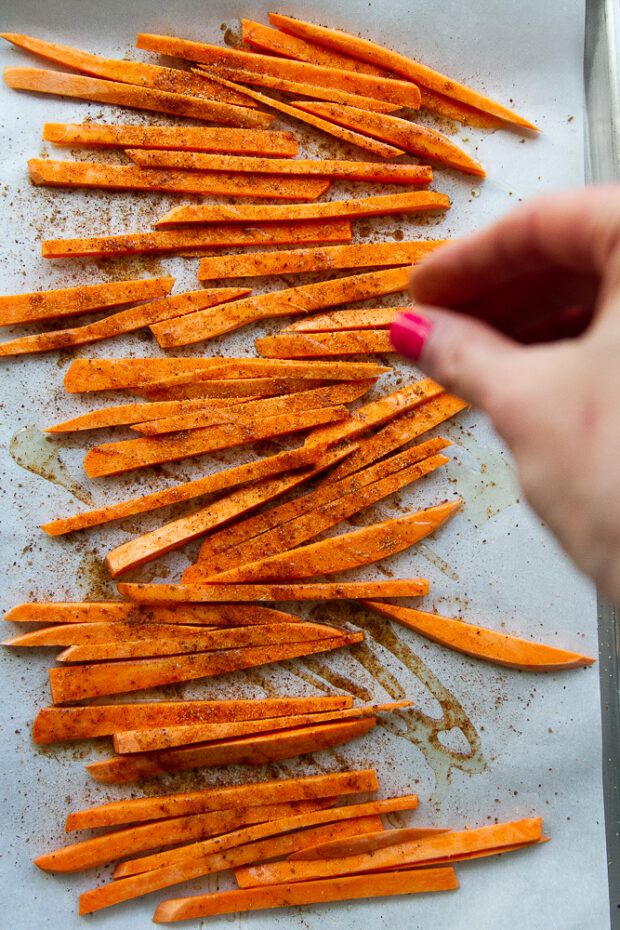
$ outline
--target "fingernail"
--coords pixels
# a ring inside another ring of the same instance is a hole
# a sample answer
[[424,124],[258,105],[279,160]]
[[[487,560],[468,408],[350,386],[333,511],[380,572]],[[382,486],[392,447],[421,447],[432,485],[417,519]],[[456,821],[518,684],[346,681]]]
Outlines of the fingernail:
[[424,345],[432,330],[432,324],[430,320],[411,311],[406,311],[397,316],[390,329],[390,339],[395,349],[402,354],[413,360],[418,360]]

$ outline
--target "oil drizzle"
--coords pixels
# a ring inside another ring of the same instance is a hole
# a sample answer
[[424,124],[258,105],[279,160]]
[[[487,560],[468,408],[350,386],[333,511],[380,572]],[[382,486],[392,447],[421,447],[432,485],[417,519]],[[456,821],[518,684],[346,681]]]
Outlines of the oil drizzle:
[[335,687],[344,690],[363,701],[370,701],[372,696],[369,690],[350,679],[334,671],[318,660],[313,658],[303,658],[303,664],[313,673],[321,677]]
[[20,428],[13,436],[9,445],[9,453],[15,462],[21,467],[64,488],[80,501],[89,506],[94,506],[94,500],[90,493],[71,477],[66,467],[60,459],[58,445],[33,425]]
[[459,581],[459,575],[453,570],[451,566],[436,553],[425,543],[418,543],[417,545],[416,552],[425,558],[445,575],[453,581]]
[[453,447],[453,453],[450,461],[446,467],[448,478],[454,481],[460,496],[467,502],[463,510],[463,517],[475,526],[479,526],[516,502],[520,496],[519,489],[514,469],[508,457],[481,444],[469,433],[460,436]]

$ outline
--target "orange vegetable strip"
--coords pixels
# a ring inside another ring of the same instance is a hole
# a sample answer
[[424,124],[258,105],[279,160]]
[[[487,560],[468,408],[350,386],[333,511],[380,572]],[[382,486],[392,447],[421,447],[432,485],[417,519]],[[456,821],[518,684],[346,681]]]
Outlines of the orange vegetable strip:
[[112,549],[105,559],[107,567],[113,577],[131,568],[137,567],[172,550],[201,535],[209,529],[223,524],[287,492],[327,467],[331,460],[328,455],[324,461],[290,473],[276,475],[235,490],[188,515],[169,522],[147,533],[136,537]]
[[153,435],[233,421],[237,424],[242,423],[252,424],[256,419],[262,417],[296,413],[303,410],[348,403],[358,399],[374,385],[374,379],[365,381],[343,382],[318,388],[277,397],[247,402],[241,407],[236,407],[234,413],[225,415],[205,412],[195,409],[189,413],[158,418],[150,421],[140,422],[132,428],[146,435]]
[[[167,148],[206,151],[244,153],[252,155],[290,157],[298,154],[298,143],[293,133],[267,130],[225,128],[221,126],[215,127],[175,126],[148,126],[96,124],[46,123],[43,129],[43,139],[58,145],[83,145],[93,147],[103,146],[124,147]],[[254,102],[247,98],[249,107]]]
[[532,671],[551,671],[592,665],[595,659],[579,654],[484,628],[459,620],[395,605],[385,605],[379,602],[367,601],[366,606],[396,621],[433,641],[470,656],[504,666]]
[[230,583],[266,581],[286,581],[343,571],[372,563],[402,551],[436,530],[460,508],[462,501],[453,501],[347,533],[250,563],[212,577],[210,581]]
[[165,900],[158,905],[153,918],[155,923],[173,922],[193,918],[207,917],[219,914],[236,913],[296,905],[319,904],[330,902],[362,899],[457,889],[459,885],[454,869],[448,867],[409,872],[390,871],[376,876],[369,883],[366,876],[354,876],[293,884],[284,884],[261,889],[224,891],[184,898]]
[[[406,164],[393,164],[325,159],[301,159],[261,158],[206,154],[193,152],[150,149],[127,149],[126,154],[140,167],[173,168],[192,170],[219,171],[288,176],[340,178],[346,180],[380,181],[406,183],[429,183],[432,179],[431,167]],[[394,206],[389,212],[396,212],[399,202],[403,208],[397,212],[404,212],[407,206],[413,207],[418,203],[425,204],[425,192],[414,192],[413,195],[401,194],[362,198],[370,204]],[[289,205],[280,209],[283,216],[291,220]],[[228,207],[229,211],[234,215],[235,209]],[[215,205],[195,205],[206,207]],[[342,208],[345,203],[339,202]]]
[[353,836],[344,840],[338,839],[319,845],[305,848],[294,853],[288,857],[289,861],[298,860],[330,859],[374,851],[389,846],[412,840],[424,839],[430,836],[448,833],[450,828],[417,828],[409,828],[385,830]]
[[30,602],[15,606],[6,612],[4,619],[11,622],[78,623],[110,621],[131,621],[173,624],[239,625],[270,622],[299,622],[299,617],[274,609],[251,605],[233,604],[214,604],[178,603],[167,605],[150,606],[129,601],[88,601],[71,603],[59,602]]
[[[309,776],[263,782],[251,782],[233,786],[208,788],[196,791],[153,797],[145,797],[116,801],[68,814],[65,831],[135,822],[140,822],[170,816],[178,816],[212,810],[233,809],[238,806],[249,807],[269,803],[278,803],[378,790],[378,781],[373,769]],[[287,699],[300,702],[311,700],[325,701],[348,700],[345,698],[327,698],[307,699]],[[275,703],[281,699],[267,699]],[[262,700],[248,703],[261,704]]]
[[134,61],[111,59],[85,52],[75,48],[48,42],[28,36],[10,33],[1,33],[1,37],[19,47],[56,63],[70,67],[93,76],[122,83],[140,86],[162,91],[196,97],[204,97],[243,107],[253,106],[243,94],[222,93],[220,88],[211,82],[202,83],[191,72]]
[[267,51],[286,57],[334,68],[340,68],[366,74],[387,77],[391,76],[391,72],[368,63],[350,57],[318,44],[268,26],[245,19],[241,19],[243,42],[262,48]]
[[45,429],[45,433],[55,433],[79,431],[140,423],[165,417],[185,414],[195,411],[202,411],[213,417],[213,422],[230,422],[233,407],[237,410],[237,404],[245,403],[244,398],[237,401],[227,398],[223,399],[200,399],[158,402],[133,403],[100,408]]
[[333,122],[307,112],[300,108],[274,99],[257,91],[219,77],[210,71],[209,76],[214,80],[231,89],[246,93],[258,102],[321,130],[334,137],[365,150],[376,156],[391,158],[404,154],[404,150],[390,144],[373,139],[368,136],[337,125]]
[[349,219],[335,219],[327,221],[316,221],[300,224],[273,224],[269,226],[243,227],[236,225],[177,230],[166,230],[143,233],[68,239],[46,240],[42,243],[42,257],[47,258],[57,258],[83,256],[96,256],[121,257],[128,254],[172,252],[233,246],[267,245],[302,242],[349,241],[352,237]]
[[76,345],[80,345],[114,337],[174,317],[197,311],[246,296],[252,289],[244,288],[214,288],[183,293],[172,297],[166,297],[112,314],[98,321],[83,326],[26,336],[0,344],[0,357],[53,350]]
[[326,100],[378,112],[388,113],[401,109],[401,104],[388,103],[377,99],[330,88],[289,80],[260,73],[210,65],[212,66],[200,66],[196,70],[196,74],[212,73],[237,83],[263,86],[287,93],[310,97],[316,99]]
[[149,382],[142,386],[133,386],[128,389],[131,393],[147,398],[157,400],[161,398],[193,400],[202,399],[205,403],[214,401],[243,404],[249,401],[256,401],[271,397],[296,393],[317,387],[325,386],[325,379],[283,378],[274,377],[227,379],[203,379],[199,376],[182,376]]
[[[453,863],[491,856],[519,850],[532,846],[536,846],[541,845],[549,841],[550,837],[542,836],[537,840],[521,843],[503,845],[496,848],[486,849],[473,852],[462,853],[458,855],[438,857],[425,863],[424,867],[447,863]],[[419,866],[415,864],[410,865],[405,865],[401,868],[408,870],[418,870]],[[389,871],[386,869],[380,869],[378,873]]]
[[[276,646],[233,649],[179,656],[149,659],[141,659],[63,668],[52,668],[49,672],[53,703],[63,703],[110,694],[139,690],[182,681],[187,681],[275,661],[329,650],[360,641],[364,637],[356,634],[299,642],[295,641],[295,634],[291,633],[290,642]],[[291,629],[295,629],[299,624],[292,624]]]
[[397,145],[401,148],[425,159],[431,160],[476,176],[485,177],[485,171],[479,163],[453,143],[448,137],[431,129],[401,118],[326,102],[295,100],[294,105],[302,110],[323,118],[332,120],[339,125],[366,133],[371,136]]
[[[219,857],[223,851],[244,848],[246,844],[284,834],[290,837],[292,831],[327,823],[338,824],[346,822],[356,821],[361,817],[377,817],[381,814],[414,809],[418,807],[418,798],[414,794],[384,800],[353,804],[313,813],[303,814],[260,825],[247,827],[220,837],[120,864],[115,871],[115,876],[121,876],[183,863],[189,860],[205,860],[205,865],[216,856],[219,867]],[[311,834],[304,834],[308,839]],[[230,862],[227,868],[235,863]]]
[[280,333],[299,332],[317,333],[336,332],[344,330],[356,330],[389,328],[397,315],[403,311],[404,307],[377,307],[375,308],[332,311],[322,314],[318,314],[286,326]]
[[265,357],[295,358],[317,357],[395,352],[387,330],[360,330],[307,334],[287,334],[257,339],[254,344],[258,352]]
[[483,128],[505,128],[505,122],[497,117],[425,87],[420,86],[421,98],[421,108],[425,109],[451,119],[471,126]]
[[330,87],[356,94],[410,107],[417,108],[420,102],[419,89],[409,82],[359,73],[259,54],[160,35],[139,34],[135,45],[139,48],[210,65],[238,68],[250,71],[323,87]]
[[287,199],[314,200],[329,188],[331,181],[327,178],[266,177],[249,179],[239,174],[225,174],[221,172],[190,171],[173,169],[146,169],[138,166],[74,161],[56,161],[40,159],[30,159],[27,164],[32,184],[56,187],[90,188],[114,190],[136,190],[204,195],[209,194]]
[[304,465],[316,459],[316,454],[307,455],[308,449],[299,449],[283,452],[224,470],[210,475],[142,496],[56,520],[40,527],[51,536],[56,536],[167,506],[208,494],[269,477]]
[[118,583],[119,593],[139,603],[158,603],[172,604],[179,602],[205,603],[224,601],[294,601],[343,599],[412,597],[428,594],[429,584],[426,579],[416,578],[369,582],[323,583],[299,584],[269,584],[265,585],[243,584],[172,584]]
[[176,279],[171,277],[154,278],[117,281],[8,296],[0,296],[0,325],[11,325],[36,321],[36,322],[73,315],[88,313],[111,307],[164,297],[171,291]]
[[245,825],[276,820],[306,810],[324,809],[326,803],[324,799],[312,800],[212,811],[165,819],[126,828],[69,845],[37,857],[33,862],[43,871],[64,873],[81,871],[155,848],[200,839],[230,831]]
[[84,358],[74,360],[70,365],[64,380],[65,389],[70,393],[98,390],[117,390],[144,384],[148,382],[159,382],[177,376],[187,376],[191,379],[214,378],[247,379],[266,376],[271,377],[324,378],[332,380],[363,380],[377,376],[389,370],[373,363],[272,361],[250,358],[186,357],[182,358],[122,358],[118,359]]
[[336,426],[313,431],[305,442],[309,445],[327,445],[348,439],[355,438],[368,429],[383,425],[398,416],[443,393],[443,388],[431,379],[422,379],[355,410],[347,422]]
[[371,716],[375,714],[413,705],[409,700],[391,703],[324,712],[311,713],[249,721],[237,721],[229,723],[200,724],[174,727],[160,727],[147,730],[123,731],[114,735],[114,748],[117,753],[125,753],[151,751],[199,742],[231,738],[252,733],[293,728],[297,726],[334,720]]
[[60,662],[95,661],[176,655],[190,653],[290,642],[292,637],[295,641],[313,641],[326,634],[328,629],[332,635],[340,634],[337,628],[303,622],[294,625],[295,633],[291,638],[291,625],[286,623],[234,627],[229,629],[217,629],[205,628],[198,630],[194,627],[176,627],[177,636],[169,636],[164,627],[147,636],[133,638],[129,635],[123,640],[110,640],[72,645],[55,658]]
[[293,417],[268,417],[251,425],[243,424],[223,424],[161,437],[148,437],[120,442],[103,444],[90,449],[84,460],[84,467],[89,478],[115,474],[159,463],[185,458],[281,435],[309,429],[314,426],[341,420],[349,416],[346,407],[337,406],[303,411]]
[[111,783],[126,783],[140,780],[173,771],[182,771],[194,768],[233,764],[262,764],[273,761],[290,758],[342,744],[363,735],[375,726],[375,717],[357,720],[306,726],[270,734],[246,737],[209,744],[199,744],[151,753],[142,753],[120,756],[94,763],[86,767],[95,780]]
[[409,269],[405,267],[365,273],[286,289],[234,302],[219,312],[201,312],[187,316],[184,320],[170,321],[153,326],[152,330],[160,345],[165,348],[197,342],[231,331],[249,323],[268,318],[309,313],[322,308],[350,301],[357,301],[404,290],[408,287]]
[[443,393],[424,402],[405,417],[399,417],[377,432],[366,438],[358,439],[358,450],[354,452],[329,475],[329,481],[340,479],[357,471],[443,422],[467,407],[467,403],[454,395]]
[[153,111],[249,128],[267,128],[274,119],[270,114],[194,96],[168,92],[155,89],[50,70],[18,67],[9,67],[4,70],[4,81],[11,88],[71,97],[113,105]]
[[541,837],[541,818],[537,817],[449,833],[388,847],[368,853],[325,860],[315,860],[271,863],[237,870],[236,877],[241,887],[249,887],[259,884],[277,884],[283,881],[296,881],[361,872],[375,871],[382,868],[393,868],[415,863],[420,865],[439,856],[456,857],[463,853],[474,852],[485,849],[498,849],[503,845],[534,842]]
[[[425,241],[355,243],[350,245],[283,250],[235,255],[214,256],[202,259],[197,278],[202,281],[218,279],[327,271],[346,268],[405,265],[409,266],[421,260],[444,241]],[[430,192],[416,195],[418,204],[411,209],[447,209],[450,201],[444,196]]]
[[[265,716],[274,717],[299,712],[314,712],[320,709],[329,710],[350,707],[353,699],[339,696],[328,697],[252,699],[197,701],[168,701],[82,706],[64,708],[48,707],[39,711],[33,727],[33,740],[38,743],[99,737],[113,734],[125,728],[150,728],[161,725],[177,726],[209,721],[220,722],[241,719],[258,719]],[[158,807],[151,817],[134,816],[129,819],[158,819],[163,816],[224,808],[228,806],[223,800],[211,805],[180,807]],[[125,822],[121,820],[109,819],[100,821],[89,816],[81,826],[98,826]],[[120,801],[103,807],[117,810],[115,806],[129,803]],[[209,798],[214,790],[218,799],[220,789],[209,789],[206,793]],[[292,795],[282,800],[296,800],[297,796]],[[70,815],[76,822],[81,821],[78,815]],[[376,790],[364,787],[358,790]],[[330,788],[325,794],[333,794]],[[249,800],[242,803],[249,806]]]
[[[181,641],[190,636],[198,637],[211,630],[220,628],[189,625],[141,622],[137,621],[103,621],[99,622],[58,624],[33,631],[6,640],[1,644],[21,647],[60,646],[95,644],[156,639],[160,636],[167,640],[179,639]],[[252,629],[253,627],[240,626],[234,629]]]
[[[250,518],[231,528],[227,538],[225,529],[204,541],[199,558],[199,563],[184,571],[183,582],[197,582],[214,580],[217,573],[289,550],[335,525],[346,518],[429,473],[449,461],[445,456],[429,454],[417,447],[376,466],[339,482],[327,482],[310,494],[266,512],[266,519],[261,523],[257,517]],[[440,448],[448,443],[440,439],[437,444]],[[262,531],[255,532],[259,526],[267,529]]]
[[495,101],[406,56],[392,51],[378,44],[336,29],[332,29],[301,21],[278,14],[269,14],[270,23],[288,33],[316,42],[333,50],[390,70],[416,83],[497,117],[510,123],[530,129],[537,129],[534,125]]

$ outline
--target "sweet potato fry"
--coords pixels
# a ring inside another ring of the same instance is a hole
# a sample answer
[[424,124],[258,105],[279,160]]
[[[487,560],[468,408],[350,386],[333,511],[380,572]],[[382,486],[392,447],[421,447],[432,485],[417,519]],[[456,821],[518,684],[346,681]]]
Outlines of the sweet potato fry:
[[[232,278],[305,273],[364,267],[410,265],[418,262],[444,242],[431,240],[427,241],[357,243],[350,245],[283,250],[235,255],[214,256],[202,259],[197,278],[202,281],[223,278]],[[418,206],[413,209],[442,209],[450,207],[447,196],[431,193],[418,195]]]
[[398,146],[405,150],[430,161],[439,163],[466,173],[482,177],[486,176],[484,169],[478,162],[458,147],[446,136],[436,131],[404,119],[386,114],[380,114],[327,102],[296,100],[294,106],[314,115],[328,120]]
[[[149,149],[129,149],[125,152],[136,164],[142,167],[210,171],[217,171],[289,176],[338,178],[346,180],[381,181],[392,183],[425,184],[433,180],[431,167],[406,164],[390,164],[322,159],[303,159],[259,158],[208,154],[192,152]],[[387,195],[365,198],[369,205],[392,207],[388,212],[406,212],[420,203],[425,205],[424,192],[409,194]],[[291,219],[287,205],[285,217]]]
[[[1,644],[20,647],[63,646],[91,644],[121,644],[126,641],[152,640],[161,637],[167,641],[177,640],[181,642],[190,637],[201,637],[213,629],[221,630],[222,628],[179,624],[152,623],[135,621],[103,621],[99,622],[58,624],[26,633],[5,641]],[[253,626],[238,626],[235,630],[251,630]]]
[[[166,127],[87,123],[83,124],[45,123],[43,130],[43,139],[58,145],[99,147],[148,148],[219,152],[266,156],[291,157],[298,154],[298,143],[293,133],[267,130],[225,128],[221,127],[170,126]],[[248,107],[254,102],[246,97]]]
[[173,624],[216,625],[240,625],[270,622],[300,622],[298,617],[278,610],[252,605],[179,603],[151,606],[130,601],[89,601],[75,603],[53,602],[28,602],[11,608],[5,615],[5,621],[14,622],[74,623],[131,621]]
[[323,314],[317,314],[287,326],[280,334],[284,335],[290,332],[317,333],[335,332],[357,330],[389,328],[397,315],[403,311],[404,307],[378,307],[376,308],[331,311]]
[[170,276],[157,278],[116,281],[9,296],[0,296],[0,325],[4,326],[32,322],[38,322],[73,315],[77,315],[146,300],[153,300],[169,295],[176,280]]
[[326,221],[313,221],[300,224],[272,224],[268,226],[244,227],[237,225],[213,227],[209,226],[199,229],[165,230],[133,234],[68,239],[46,240],[42,243],[42,257],[47,258],[61,258],[81,256],[108,257],[121,257],[132,254],[193,251],[202,249],[234,246],[248,246],[260,243],[264,245],[305,242],[338,241],[350,241],[352,236],[349,219],[335,219]]
[[323,859],[329,859],[369,852],[413,840],[417,840],[449,832],[449,828],[405,828],[399,829],[381,830],[375,833],[368,833],[350,837],[344,840],[338,839],[323,844],[297,851],[288,857],[289,861]]
[[396,621],[433,641],[470,656],[504,666],[532,671],[554,671],[592,665],[595,659],[579,654],[528,640],[515,637],[505,633],[480,627],[467,622],[430,613],[379,602],[367,601],[366,606]]
[[[196,701],[168,701],[82,706],[64,708],[48,707],[40,710],[33,726],[33,739],[37,743],[100,737],[114,734],[128,727],[132,729],[187,725],[205,722],[223,722],[241,719],[257,719],[287,714],[346,708],[352,705],[352,698],[337,696],[326,697],[251,699]],[[130,820],[151,819],[228,807],[222,799],[210,804],[182,806],[156,806],[150,816],[131,816]],[[126,821],[115,819],[98,820],[85,810],[84,817],[69,815],[73,823],[83,826],[102,826]],[[208,789],[205,796],[220,798],[221,789]],[[103,807],[116,812],[118,806],[134,802],[117,802]],[[239,802],[242,806],[250,806],[250,802],[242,792]],[[281,800],[293,800],[310,795],[291,795]],[[274,799],[261,794],[257,803]],[[370,788],[363,787],[356,790],[376,790],[377,785]],[[197,792],[196,796],[202,799],[204,792]],[[329,789],[325,794],[339,793]],[[76,825],[66,829],[77,829]],[[148,806],[148,798],[143,801]]]
[[242,107],[252,107],[253,103],[244,94],[223,93],[222,88],[212,82],[202,82],[191,72],[136,61],[111,59],[85,52],[79,49],[45,41],[28,36],[3,32],[0,36],[18,47],[58,64],[66,66],[99,78],[192,97],[203,97]]
[[50,70],[18,67],[9,67],[4,70],[4,82],[12,88],[64,96],[113,105],[158,112],[250,128],[267,128],[274,119],[270,114],[243,107],[234,106],[209,99],[164,91],[156,89]]
[[412,705],[413,702],[402,701],[389,704],[376,705],[324,712],[308,713],[257,720],[172,727],[161,727],[148,730],[123,731],[114,735],[114,748],[117,753],[126,753],[151,751],[200,742],[232,738],[253,733],[288,729],[307,724],[370,716],[383,712]]
[[47,351],[90,343],[110,338],[145,327],[151,324],[244,297],[251,291],[247,288],[214,288],[183,293],[172,297],[166,297],[112,314],[98,321],[83,326],[26,336],[0,344],[0,357]]
[[[313,464],[295,471],[266,478],[236,490],[188,515],[169,522],[156,529],[125,542],[111,550],[106,557],[106,564],[111,575],[115,577],[131,568],[137,567],[174,549],[203,534],[209,529],[225,524],[236,517],[284,494],[317,473],[317,465]],[[319,464],[318,471],[325,467]]]
[[330,88],[294,81],[257,72],[214,66],[203,66],[196,68],[196,74],[205,74],[211,73],[237,83],[263,86],[286,93],[310,97],[314,99],[327,100],[337,103],[374,111],[388,113],[401,109],[401,105],[382,101],[378,99],[345,92],[334,88]]
[[100,408],[66,421],[46,428],[44,432],[52,434],[67,432],[73,432],[139,423],[171,416],[181,416],[197,411],[202,411],[213,418],[214,423],[231,421],[233,408],[245,403],[245,399],[234,400],[229,398],[217,399],[200,399],[196,399],[162,402],[133,403]]
[[[110,694],[121,693],[214,675],[283,659],[312,654],[341,647],[363,639],[363,634],[351,634],[321,638],[313,641],[296,642],[293,631],[289,638],[289,643],[276,646],[232,649],[181,656],[121,661],[110,663],[49,669],[50,683],[54,703],[63,703]],[[299,625],[292,624],[291,631]]]
[[230,629],[206,628],[198,630],[194,627],[177,627],[170,636],[164,625],[149,636],[142,636],[132,639],[130,635],[123,640],[110,640],[72,645],[56,657],[57,662],[87,662],[175,655],[261,645],[279,644],[292,641],[312,641],[327,635],[339,635],[338,628],[302,622],[294,625],[295,634],[291,637],[291,625],[286,623],[235,627]]
[[218,414],[214,417],[213,413],[194,410],[185,414],[175,415],[138,423],[132,428],[146,435],[156,435],[188,429],[192,429],[224,422],[246,423],[250,425],[261,417],[278,416],[286,413],[291,414],[306,410],[332,406],[353,402],[367,392],[374,383],[371,378],[367,381],[343,382],[328,386],[290,394],[279,397],[247,402],[240,407],[235,407],[234,412],[227,415]]
[[325,799],[301,801],[199,813],[166,819],[127,828],[66,846],[52,852],[38,856],[33,862],[43,871],[67,873],[81,871],[155,848],[195,840],[230,831],[246,825],[270,821],[303,812],[304,807],[309,811],[325,808]]
[[258,352],[264,357],[296,358],[384,353],[388,353],[396,351],[392,345],[388,330],[338,331],[336,332],[307,334],[285,334],[256,340],[255,345]]
[[[378,790],[378,781],[373,769],[258,782],[251,782],[236,786],[208,788],[196,791],[155,797],[145,797],[116,801],[68,814],[65,831],[145,821],[214,810],[233,809],[238,806],[249,807],[270,803],[278,803]],[[348,700],[345,698],[318,698],[319,701]],[[309,699],[290,699],[296,701],[313,700]],[[262,701],[249,702],[259,705]]]
[[284,452],[231,468],[159,491],[64,518],[42,525],[41,529],[52,536],[56,536],[167,506],[246,483],[266,478],[307,464],[317,458],[315,453],[308,455],[308,449],[298,449]]
[[380,560],[403,550],[433,532],[454,514],[461,505],[461,501],[454,501],[379,523],[315,543],[310,544],[229,570],[211,578],[211,582],[244,583],[263,581],[287,581],[344,571]]
[[504,121],[529,129],[537,129],[534,125],[510,110],[487,97],[414,60],[368,40],[340,31],[297,20],[280,14],[270,14],[269,18],[272,25],[286,32],[307,40],[313,41],[332,50],[389,70],[424,87],[494,116]]
[[541,837],[541,817],[446,833],[433,837],[387,847],[369,853],[332,859],[272,863],[236,870],[236,877],[241,887],[299,881],[359,872],[375,872],[382,868],[397,868],[407,864],[421,864],[439,857],[456,858],[459,854],[487,849],[495,849],[500,852],[501,846],[534,842]]
[[375,717],[358,720],[312,725],[275,733],[223,741],[215,744],[199,744],[151,753],[141,753],[116,757],[91,764],[86,768],[95,780],[111,783],[125,783],[141,780],[169,772],[227,764],[262,764],[272,761],[290,758],[342,744],[363,735],[375,726]]
[[226,424],[187,431],[177,436],[149,437],[115,443],[104,444],[91,448],[84,460],[84,467],[89,477],[98,477],[115,474],[151,465],[194,456],[257,441],[261,439],[307,430],[319,424],[331,423],[346,419],[349,414],[345,407],[338,406],[304,411],[292,417],[269,417],[250,426],[246,424]]
[[260,889],[223,891],[164,901],[158,905],[153,918],[154,923],[174,922],[191,918],[209,917],[215,915],[262,910],[272,908],[362,899],[457,889],[459,885],[455,872],[450,866],[416,871],[391,871],[375,876],[370,883],[366,876],[352,876],[291,884],[283,884]]
[[190,171],[175,169],[147,169],[134,165],[104,164],[64,160],[60,161],[29,159],[28,166],[30,178],[34,185],[57,187],[152,191],[204,195],[208,194],[265,198],[272,200],[285,199],[314,200],[329,188],[331,181],[325,178],[267,177],[249,179],[241,174],[225,174],[221,172]]
[[165,348],[193,343],[226,333],[257,320],[307,313],[326,307],[350,301],[357,301],[404,290],[408,287],[409,269],[404,267],[355,275],[282,290],[234,302],[218,313],[197,313],[177,322],[173,321],[155,325],[152,330],[161,346]]
[[375,76],[290,60],[180,39],[168,36],[139,34],[135,45],[139,48],[210,65],[238,68],[322,87],[330,87],[404,106],[418,108],[420,101],[419,89],[410,82],[388,78],[379,79]]
[[293,601],[343,599],[367,599],[421,596],[429,593],[429,582],[425,579],[415,578],[369,582],[249,585],[207,584],[172,584],[118,583],[119,593],[141,604],[206,603],[224,601],[242,602],[247,601]]

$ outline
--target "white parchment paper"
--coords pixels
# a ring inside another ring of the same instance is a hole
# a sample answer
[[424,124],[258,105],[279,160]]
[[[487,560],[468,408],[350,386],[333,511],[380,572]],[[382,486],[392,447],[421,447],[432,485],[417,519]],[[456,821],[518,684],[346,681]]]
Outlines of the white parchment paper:
[[[416,714],[378,726],[365,740],[307,759],[259,768],[213,769],[145,784],[146,792],[368,765],[378,768],[382,796],[414,790],[420,795],[420,810],[393,823],[473,825],[539,814],[551,842],[537,849],[461,865],[459,892],[216,918],[208,926],[341,928],[380,927],[390,921],[414,930],[540,930],[604,930],[609,926],[601,780],[598,680],[596,668],[541,676],[497,668],[442,649],[404,630],[350,608],[334,604],[306,608],[306,614],[366,628],[367,648],[170,689],[174,696],[231,697],[343,689],[362,699],[388,700],[402,692],[416,701]],[[366,233],[376,238],[464,235],[539,192],[583,183],[583,4],[534,0],[380,4],[374,0],[315,1],[281,7],[284,12],[358,32],[410,54],[514,107],[543,128],[540,138],[438,124],[487,166],[486,182],[438,168],[432,188],[448,192],[454,206],[446,217],[405,222],[397,216],[366,223]],[[432,591],[420,606],[596,656],[596,598],[521,499],[509,457],[480,415],[473,411],[441,430],[455,442],[447,477],[439,472],[363,515],[363,522],[426,506],[447,495],[464,497],[464,512],[425,545],[354,577],[425,575]],[[115,501],[253,457],[252,449],[163,467],[155,473],[89,482],[80,465],[88,444],[113,437],[105,431],[43,444],[35,429],[103,404],[104,399],[66,395],[61,379],[72,357],[163,354],[148,335],[136,334],[115,342],[2,363],[0,457],[4,608],[29,599],[73,599],[115,596],[101,563],[108,549],[165,519],[157,513],[51,541],[36,528],[42,522],[81,509],[80,500]],[[166,118],[9,90],[0,86],[2,293],[169,272],[177,276],[176,292],[196,287],[197,259],[155,257],[106,263],[83,260],[46,262],[39,256],[42,238],[142,230],[182,197],[59,191],[31,188],[25,159],[42,155],[116,161],[119,155],[59,150],[40,141],[44,121],[170,122]],[[34,856],[63,844],[63,822],[68,811],[141,792],[143,788],[99,785],[89,778],[82,764],[109,755],[110,747],[87,742],[36,748],[29,731],[37,710],[49,702],[50,649],[3,653],[3,833],[2,928],[78,928],[77,894],[110,876],[108,868],[77,875],[45,875],[32,866]],[[86,5],[76,0],[6,2],[2,3],[2,27],[113,56],[158,60],[132,48],[138,30],[220,42],[225,27],[237,32],[239,16],[266,21],[268,4],[188,1],[165,5],[143,0]],[[93,916],[93,926],[123,930],[148,925],[157,900],[232,885],[226,874],[171,889]],[[277,329],[268,325],[180,351],[179,355],[253,353],[254,336]],[[176,580],[197,551],[191,546],[138,573],[145,580]],[[352,153],[280,119],[274,126],[299,129],[305,151],[314,156]],[[1,46],[1,65],[47,65],[19,51]],[[415,371],[398,362],[396,374],[380,381],[381,394]],[[59,480],[56,484],[18,465],[19,457]],[[335,184],[327,197],[348,197],[354,188]],[[294,281],[271,279],[256,284],[273,290]],[[431,735],[447,749],[429,748]],[[447,708],[458,725],[447,725]]]

